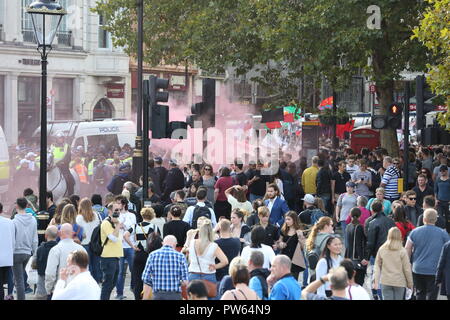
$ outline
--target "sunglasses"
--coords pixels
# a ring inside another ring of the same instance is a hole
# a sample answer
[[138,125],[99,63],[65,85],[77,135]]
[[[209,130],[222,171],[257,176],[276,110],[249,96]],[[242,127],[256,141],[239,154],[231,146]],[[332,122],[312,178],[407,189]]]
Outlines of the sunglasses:
[[205,168],[205,171],[211,171],[213,169],[209,168]]
[[409,198],[409,200],[416,200],[416,198]]

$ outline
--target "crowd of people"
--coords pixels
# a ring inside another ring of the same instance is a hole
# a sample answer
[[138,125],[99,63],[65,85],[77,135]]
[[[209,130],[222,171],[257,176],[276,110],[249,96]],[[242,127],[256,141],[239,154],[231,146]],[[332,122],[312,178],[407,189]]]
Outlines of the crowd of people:
[[[94,299],[109,300],[114,290],[118,300],[125,299],[125,277],[128,270],[131,276],[130,289],[136,299],[175,300],[190,299],[255,300],[401,300],[406,299],[437,300],[439,293],[450,298],[450,213],[449,145],[432,148],[410,149],[407,188],[403,189],[403,158],[392,158],[382,149],[371,151],[364,149],[357,155],[350,148],[340,152],[321,149],[318,156],[292,161],[292,155],[280,152],[279,168],[274,175],[263,175],[266,164],[257,160],[244,163],[239,159],[216,170],[211,164],[182,164],[177,160],[156,156],[149,160],[148,195],[143,195],[142,181],[133,181],[131,163],[117,150],[111,165],[103,156],[92,162],[92,179],[95,187],[85,187],[81,193],[54,202],[52,192],[47,193],[47,212],[37,212],[37,199],[30,187],[15,202],[15,209],[0,216],[0,299],[26,299],[26,294],[33,290],[36,299]],[[95,179],[99,166],[118,167],[102,178],[101,190]],[[80,150],[74,161],[75,165],[82,163]],[[37,273],[36,281],[30,281],[32,273]]]

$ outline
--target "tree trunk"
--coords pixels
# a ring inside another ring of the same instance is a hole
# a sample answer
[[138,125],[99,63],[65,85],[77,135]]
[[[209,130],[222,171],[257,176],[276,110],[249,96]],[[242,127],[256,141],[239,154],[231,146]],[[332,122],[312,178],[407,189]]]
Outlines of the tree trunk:
[[[398,143],[396,130],[391,128],[381,129],[380,132],[381,147],[387,150],[387,151],[390,156],[397,157],[399,156],[399,143]],[[381,114],[387,115],[389,105],[393,103],[393,81],[387,81],[378,87],[377,85],[377,94],[380,104],[380,108]]]

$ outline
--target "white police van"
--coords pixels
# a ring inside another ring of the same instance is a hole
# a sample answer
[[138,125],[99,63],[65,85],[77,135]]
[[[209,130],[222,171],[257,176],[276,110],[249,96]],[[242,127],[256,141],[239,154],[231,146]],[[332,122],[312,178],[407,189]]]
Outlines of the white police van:
[[[56,133],[61,132],[67,138],[67,142],[70,143],[72,148],[82,146],[85,152],[88,150],[88,146],[99,146],[104,145],[107,149],[118,146],[123,147],[124,144],[128,144],[134,148],[136,133],[136,126],[132,121],[121,119],[103,119],[105,120],[81,121],[48,121],[47,129],[50,145],[52,142],[52,138],[56,136]],[[40,127],[34,132],[33,137],[40,137]]]

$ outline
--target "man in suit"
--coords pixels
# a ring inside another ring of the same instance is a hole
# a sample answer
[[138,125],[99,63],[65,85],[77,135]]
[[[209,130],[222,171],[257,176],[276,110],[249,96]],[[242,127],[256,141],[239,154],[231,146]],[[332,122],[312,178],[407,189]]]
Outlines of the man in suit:
[[275,184],[269,184],[267,188],[267,192],[266,194],[268,199],[264,202],[268,208],[270,212],[269,221],[270,224],[276,225],[280,228],[284,222],[284,217],[285,213],[289,211],[289,208],[285,200],[282,200],[279,196],[280,192],[278,186]]

